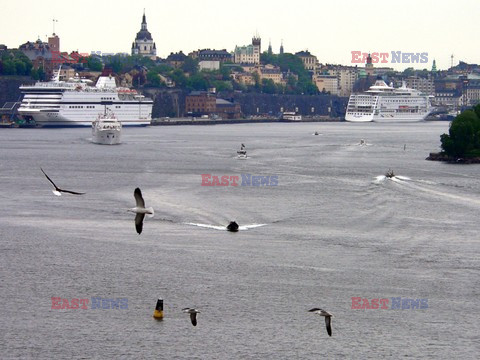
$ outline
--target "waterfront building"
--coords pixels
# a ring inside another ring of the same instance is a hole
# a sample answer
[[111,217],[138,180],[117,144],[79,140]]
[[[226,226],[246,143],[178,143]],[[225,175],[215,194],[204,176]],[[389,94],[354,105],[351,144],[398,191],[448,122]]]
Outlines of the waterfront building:
[[68,66],[62,66],[59,73],[59,80],[62,81],[67,81],[71,78],[74,78],[76,73],[74,69]]
[[200,115],[208,115],[216,112],[216,99],[215,95],[204,91],[194,91],[186,96],[185,103],[185,111],[187,114],[191,114],[195,116]]
[[245,46],[236,46],[234,52],[234,62],[238,64],[260,64],[261,44],[261,38],[257,35],[252,38],[252,44]]
[[335,75],[317,74],[319,75],[314,75],[312,79],[314,83],[317,87],[320,92],[324,92],[329,93],[333,95],[339,95],[339,88],[338,77]]
[[359,77],[359,68],[355,66],[351,66],[333,65],[326,64],[318,69],[318,74],[326,74],[336,76],[338,81],[338,95],[344,97],[349,97],[353,91],[354,86]]
[[200,61],[218,61],[221,63],[228,62],[232,60],[232,54],[231,54],[224,49],[220,50],[208,49],[204,49],[200,50],[194,51],[188,54],[191,58],[196,59]]
[[170,53],[170,55],[166,58],[166,62],[175,68],[178,68],[182,66],[187,58],[187,55],[186,55],[181,51],[177,53]]
[[29,41],[19,46],[19,50],[32,61],[33,67],[34,69],[43,68],[43,69],[49,78],[53,73],[53,70],[59,67],[60,63],[56,61],[52,61],[52,52],[49,43],[41,41],[42,40],[38,39],[34,42]]
[[241,109],[240,104],[222,99],[216,99],[216,107],[215,114],[217,115],[223,119],[238,119],[242,117]]
[[255,78],[253,74],[254,73],[240,73],[236,72],[231,75],[234,80],[241,84],[248,86],[254,86],[255,84]]
[[276,84],[281,84],[285,85],[286,83],[282,72],[280,68],[270,64],[268,64],[264,66],[259,66],[256,70],[259,75],[260,80],[266,79],[271,80]]
[[435,88],[434,81],[433,77],[429,75],[428,78],[423,78],[416,76],[411,76],[405,79],[406,87],[418,90],[425,94],[431,95],[435,95]]
[[156,60],[156,45],[154,41],[150,32],[148,31],[147,26],[146,17],[144,12],[141,25],[141,30],[137,34],[135,40],[132,44],[131,53],[133,55],[138,55],[147,56],[153,59],[151,60]]
[[313,72],[316,70],[318,63],[317,57],[313,55],[307,50],[308,51],[301,51],[294,54],[299,57],[302,61],[305,69]]
[[209,71],[215,70],[219,70],[220,68],[220,61],[216,60],[202,60],[198,62],[199,69],[200,71],[205,70],[211,70]]

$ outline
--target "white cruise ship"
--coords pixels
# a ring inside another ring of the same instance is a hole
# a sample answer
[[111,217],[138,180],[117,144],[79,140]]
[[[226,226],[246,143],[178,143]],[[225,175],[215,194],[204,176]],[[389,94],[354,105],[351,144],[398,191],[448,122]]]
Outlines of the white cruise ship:
[[51,81],[47,82],[38,82],[34,85],[23,85],[19,88],[24,96],[18,110],[19,115],[29,123],[33,123],[37,126],[90,126],[100,113],[111,111],[115,113],[119,121],[124,125],[150,125],[153,101],[139,94],[134,90],[117,87],[114,78],[110,76],[100,76],[95,86],[88,85],[91,81],[77,78],[66,81],[59,81],[59,71],[56,71]]
[[372,121],[379,122],[417,122],[425,119],[432,110],[429,96],[417,90],[408,88],[403,83],[401,88],[396,88],[389,86],[382,80],[377,80],[374,85],[369,88],[369,90],[362,94],[352,94],[349,99],[345,120],[351,122],[368,122]]

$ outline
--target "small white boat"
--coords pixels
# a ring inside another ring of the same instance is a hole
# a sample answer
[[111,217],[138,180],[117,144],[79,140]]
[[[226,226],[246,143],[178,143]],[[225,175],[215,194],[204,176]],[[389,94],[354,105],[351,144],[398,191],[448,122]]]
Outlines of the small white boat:
[[97,118],[92,124],[92,142],[97,144],[112,145],[116,144],[120,144],[121,140],[121,135],[122,125],[111,111],[104,114],[100,114]]

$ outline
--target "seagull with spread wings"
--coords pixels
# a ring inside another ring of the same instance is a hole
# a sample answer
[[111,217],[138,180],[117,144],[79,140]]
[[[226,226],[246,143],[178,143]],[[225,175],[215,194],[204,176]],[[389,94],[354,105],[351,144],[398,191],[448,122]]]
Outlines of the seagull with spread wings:
[[135,221],[135,225],[137,233],[141,235],[143,227],[143,222],[145,215],[152,217],[154,216],[154,210],[153,207],[145,208],[145,202],[142,196],[142,192],[139,188],[135,188],[134,195],[136,202],[136,207],[129,209],[128,211],[136,213]]
[[333,314],[319,308],[313,308],[309,310],[309,311],[325,317],[325,320],[327,332],[329,336],[332,336],[331,321],[332,316],[333,318]]
[[190,318],[193,326],[195,326],[197,325],[197,321],[196,319],[197,313],[200,313],[200,311],[196,309],[192,308],[186,308],[182,309],[183,312],[191,314],[190,315]]
[[85,193],[76,192],[68,190],[65,190],[58,187],[44,171],[42,168],[40,168],[43,173],[45,176],[54,187],[54,190],[51,191],[57,196],[61,196],[61,193],[68,193],[76,195],[84,195]]

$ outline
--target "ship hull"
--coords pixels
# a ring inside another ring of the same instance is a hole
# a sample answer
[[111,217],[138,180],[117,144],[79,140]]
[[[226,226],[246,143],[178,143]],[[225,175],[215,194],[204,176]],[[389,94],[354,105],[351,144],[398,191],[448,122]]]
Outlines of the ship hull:
[[410,123],[423,121],[427,117],[428,113],[423,115],[417,114],[409,116],[401,115],[390,116],[386,115],[379,115],[375,116],[373,120],[374,122],[385,123]]
[[[94,111],[86,112],[79,112],[72,114],[68,114],[64,115],[62,112],[45,110],[19,109],[18,112],[20,116],[29,123],[39,127],[78,127],[91,126],[92,122],[96,119],[99,113]],[[122,115],[119,114],[118,119],[122,124],[124,126],[146,126],[151,124],[151,116],[141,119],[130,116]],[[147,107],[143,110],[151,114],[151,106],[143,105],[143,106]],[[138,109],[138,105],[134,108]]]
[[357,115],[349,114],[347,113],[345,117],[345,120],[348,122],[372,122],[373,120],[373,114]]
[[96,144],[107,145],[113,145],[120,144],[121,140],[121,131],[119,130],[97,130],[92,132],[92,142]]

